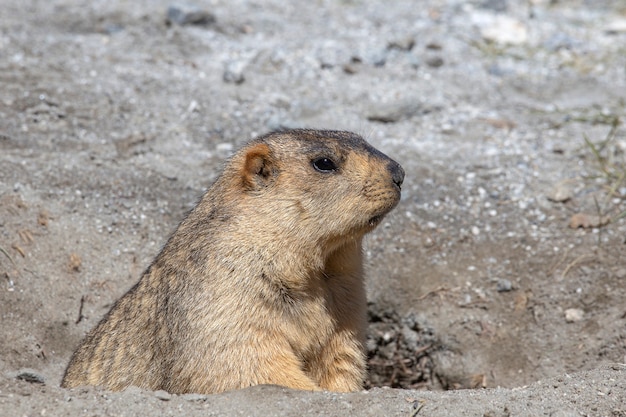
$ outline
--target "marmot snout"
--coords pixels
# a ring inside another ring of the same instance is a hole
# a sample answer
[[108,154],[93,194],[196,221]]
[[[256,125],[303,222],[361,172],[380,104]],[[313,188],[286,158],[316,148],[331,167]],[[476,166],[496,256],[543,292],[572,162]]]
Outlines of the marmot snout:
[[366,320],[366,302],[363,281],[362,240],[399,201],[404,174],[402,167],[351,132],[295,130],[267,134],[248,143],[229,160],[220,176],[182,222],[136,285],[118,300],[101,322],[86,336],[69,363],[61,386],[100,385],[116,391],[131,385],[174,393],[212,393],[259,384],[276,384],[299,389],[314,390],[353,391],[361,389],[366,370],[364,349]]

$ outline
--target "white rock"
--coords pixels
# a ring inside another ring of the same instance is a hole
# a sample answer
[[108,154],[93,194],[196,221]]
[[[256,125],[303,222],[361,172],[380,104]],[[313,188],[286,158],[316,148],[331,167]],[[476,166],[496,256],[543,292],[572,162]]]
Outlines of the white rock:
[[553,187],[548,193],[547,196],[548,199],[555,202],[565,202],[571,199],[574,195],[574,190],[572,184],[564,182],[560,182]]
[[172,399],[172,395],[169,393],[163,390],[158,390],[154,392],[155,397],[163,401],[169,401]]
[[229,83],[240,84],[245,81],[244,70],[246,66],[246,62],[239,60],[233,60],[225,63],[225,67],[223,77],[224,82]]
[[528,30],[525,24],[511,17],[504,15],[495,15],[487,13],[478,12],[473,15],[473,22],[480,28],[481,36],[488,41],[503,44],[517,45],[526,43],[528,39]]
[[626,19],[617,19],[612,22],[608,23],[605,29],[605,32],[609,34],[615,34],[626,33]]
[[581,309],[570,308],[572,309],[569,309],[565,310],[565,319],[567,323],[577,322],[582,320],[584,316],[584,311]]

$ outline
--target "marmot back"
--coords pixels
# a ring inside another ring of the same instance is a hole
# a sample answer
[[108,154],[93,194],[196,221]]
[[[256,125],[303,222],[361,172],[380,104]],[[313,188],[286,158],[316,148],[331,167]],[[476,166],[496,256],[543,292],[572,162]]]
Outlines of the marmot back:
[[85,339],[71,358],[61,386],[99,385],[112,390],[121,390],[131,385],[174,393],[211,393],[261,384],[275,384],[306,390],[354,391],[361,389],[366,372],[365,353],[366,302],[363,279],[362,240],[399,201],[404,172],[399,165],[353,133],[333,131],[295,130],[271,133],[255,139],[234,154],[218,178],[176,230],[137,284],[124,295]]

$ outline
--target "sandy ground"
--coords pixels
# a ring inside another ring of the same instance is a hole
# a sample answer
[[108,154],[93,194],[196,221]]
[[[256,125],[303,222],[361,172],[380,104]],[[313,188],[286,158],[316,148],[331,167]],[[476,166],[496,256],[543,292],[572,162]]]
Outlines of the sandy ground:
[[[336,1],[197,1],[196,6],[215,17],[198,22],[166,23],[167,1],[3,1],[0,27],[0,415],[73,415],[116,416],[148,413],[174,415],[327,415],[626,416],[626,143],[626,5],[610,1],[426,1],[420,2]],[[354,130],[403,165],[407,173],[400,205],[367,240],[367,268],[371,326],[369,391],[351,394],[303,393],[276,387],[260,387],[213,396],[176,396],[133,389],[117,394],[93,389],[64,390],[57,387],[72,351],[118,297],[130,288],[183,216],[218,173],[222,162],[237,146],[257,135],[283,126]]]

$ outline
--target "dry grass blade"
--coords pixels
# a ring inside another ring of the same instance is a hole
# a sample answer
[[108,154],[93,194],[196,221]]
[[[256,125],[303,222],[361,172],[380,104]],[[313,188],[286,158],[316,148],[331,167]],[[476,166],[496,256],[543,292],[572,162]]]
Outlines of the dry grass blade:
[[603,173],[605,177],[610,178],[611,174],[607,169],[605,162],[605,159],[601,156],[600,152],[595,145],[589,138],[586,133],[583,133],[583,137],[586,145],[591,151],[597,161],[598,161],[601,172]]
[[7,251],[2,247],[0,245],[0,252],[1,252],[10,260],[13,265],[16,265],[14,261]]

